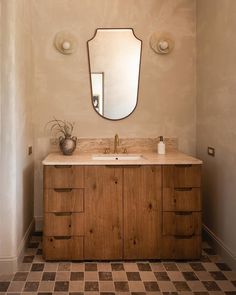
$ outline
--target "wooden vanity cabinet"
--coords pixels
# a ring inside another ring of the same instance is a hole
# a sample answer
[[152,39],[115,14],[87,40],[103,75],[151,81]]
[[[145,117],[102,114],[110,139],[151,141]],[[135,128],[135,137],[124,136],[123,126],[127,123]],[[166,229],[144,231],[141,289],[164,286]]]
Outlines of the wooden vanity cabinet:
[[44,220],[43,243],[43,255],[46,260],[108,260],[131,259],[192,259],[199,258],[201,253],[201,165],[161,165],[109,166],[104,165],[94,166],[58,165],[54,166],[44,166]]
[[162,210],[162,234],[161,259],[196,259],[200,257],[201,253],[201,174],[201,165],[167,165],[162,168],[163,183]]

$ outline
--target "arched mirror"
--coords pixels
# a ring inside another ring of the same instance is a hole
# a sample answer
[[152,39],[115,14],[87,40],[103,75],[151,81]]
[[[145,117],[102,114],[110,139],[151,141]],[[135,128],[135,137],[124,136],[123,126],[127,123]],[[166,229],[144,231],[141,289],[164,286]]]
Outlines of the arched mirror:
[[120,120],[130,115],[134,110],[137,104],[138,97],[139,75],[140,71],[141,53],[142,42],[135,35],[133,29],[97,29],[93,38],[87,41],[89,62],[92,100],[92,104],[96,112],[104,118],[114,120]]

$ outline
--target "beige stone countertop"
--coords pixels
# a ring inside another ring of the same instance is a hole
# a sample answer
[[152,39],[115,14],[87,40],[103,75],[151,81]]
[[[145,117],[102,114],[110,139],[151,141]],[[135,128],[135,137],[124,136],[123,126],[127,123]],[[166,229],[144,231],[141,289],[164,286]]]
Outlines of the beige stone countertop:
[[181,165],[188,164],[202,164],[202,161],[198,159],[183,153],[179,152],[168,152],[164,155],[159,155],[156,153],[143,153],[131,154],[134,155],[142,155],[141,159],[135,160],[94,160],[92,157],[97,155],[106,156],[105,154],[97,154],[79,153],[75,152],[72,156],[66,156],[59,153],[51,153],[42,161],[43,165],[178,165],[183,164]]

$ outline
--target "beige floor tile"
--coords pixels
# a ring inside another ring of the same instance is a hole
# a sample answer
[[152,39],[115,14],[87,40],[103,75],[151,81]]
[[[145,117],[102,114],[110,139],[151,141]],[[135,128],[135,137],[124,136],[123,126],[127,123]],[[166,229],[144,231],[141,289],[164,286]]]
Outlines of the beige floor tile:
[[210,273],[209,273],[206,271],[195,271],[195,273],[199,279],[199,280],[204,281],[212,281],[214,280]]
[[153,272],[151,271],[143,271],[141,272],[140,270],[139,274],[140,273],[141,280],[144,281],[156,281],[156,278]]
[[187,283],[191,289],[192,291],[197,292],[205,291],[206,293],[206,289],[205,286],[201,283],[203,282],[197,281],[188,281]]
[[127,279],[127,277],[126,272],[122,271],[114,271],[112,272],[113,280],[116,281],[126,281]]
[[51,281],[41,281],[39,285],[39,287],[38,291],[43,292],[51,292],[55,289],[54,288],[55,283]]
[[22,291],[25,284],[25,282],[23,281],[12,281],[9,286],[8,291],[9,292],[20,292]]
[[64,272],[60,271],[56,273],[56,279],[54,280],[59,281],[68,281],[70,278],[70,272]]
[[52,272],[53,271],[57,271],[59,263],[51,263],[47,262],[46,264],[45,262],[44,271]]
[[71,263],[69,262],[59,262],[58,269],[58,271],[64,271],[62,272],[69,271],[71,270]]
[[131,272],[135,272],[139,271],[138,268],[137,264],[135,263],[123,263],[125,271]]
[[194,271],[193,270],[191,266],[189,265],[191,264],[185,263],[178,263],[176,264],[178,268],[181,272],[191,271],[190,272]]
[[217,281],[218,286],[219,286],[222,291],[235,291],[235,286],[229,281],[226,280],[222,281]]
[[209,256],[209,257],[212,262],[223,262],[222,258],[220,256],[216,255],[211,255],[213,256]]
[[208,291],[209,295],[221,295],[226,294],[222,291]]
[[[68,295],[70,293],[66,292],[53,292],[53,295]],[[29,295],[29,294],[28,293],[28,295]]]
[[74,291],[79,292],[83,292],[84,288],[84,281],[70,281],[69,287],[69,291],[72,292],[76,292]]
[[165,292],[169,292],[176,291],[176,289],[172,282],[168,281],[158,281],[158,285],[160,289],[160,291]]
[[219,269],[215,263],[202,263],[202,264],[207,271],[219,271]]
[[98,281],[98,272],[96,271],[87,271],[84,273],[84,277],[85,281]]
[[44,263],[45,261],[41,255],[37,255],[37,257],[36,255],[33,261],[35,263]]
[[128,282],[130,291],[135,292],[145,292],[145,288],[143,282],[139,281],[130,281]]
[[114,284],[112,281],[102,282],[100,280],[99,284],[99,288],[100,292],[114,292],[115,289]]
[[30,263],[21,263],[18,267],[18,271],[29,271],[31,268],[32,264]]
[[163,265],[161,264],[163,263],[150,263],[150,264],[152,271],[157,272],[165,271],[165,269]]
[[223,272],[224,274],[227,278],[228,279],[232,281],[236,281],[236,271],[225,271]]
[[21,295],[30,295],[28,294],[33,295],[37,295],[37,292],[22,292]]
[[85,269],[85,264],[83,263],[72,263],[71,267],[71,271],[76,271],[81,272],[82,270],[82,273]]
[[109,263],[98,263],[97,265],[98,271],[110,271],[110,273],[112,269],[111,268],[111,264]]
[[42,277],[42,272],[29,272],[28,276],[27,277],[27,281],[40,281]]
[[185,279],[181,272],[179,271],[170,271],[166,273],[168,274],[168,275],[172,282],[173,281],[185,281]]
[[14,275],[15,274],[0,274],[0,282],[3,281],[7,282],[5,281],[11,281],[13,279]]

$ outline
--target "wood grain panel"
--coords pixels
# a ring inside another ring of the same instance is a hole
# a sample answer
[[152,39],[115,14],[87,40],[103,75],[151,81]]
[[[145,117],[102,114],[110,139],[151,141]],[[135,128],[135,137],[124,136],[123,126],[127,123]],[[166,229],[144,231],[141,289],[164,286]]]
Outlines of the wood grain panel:
[[84,235],[84,213],[45,213],[44,218],[44,235],[47,236],[65,236],[80,235]]
[[202,236],[199,235],[188,238],[171,236],[163,236],[162,239],[161,255],[161,259],[199,259],[201,255],[201,237]]
[[53,188],[51,189],[58,188],[83,188],[84,186],[84,167],[82,166],[70,165],[56,165],[54,166],[44,166],[44,188]]
[[43,256],[45,260],[80,260],[84,259],[83,250],[84,237],[43,237]]
[[116,259],[122,259],[122,250],[123,242],[122,238],[123,234],[123,224],[122,201],[122,168],[118,167],[94,166],[87,166],[85,169],[85,259],[97,259],[101,260]]
[[164,187],[163,190],[163,210],[166,211],[201,211],[201,189],[199,188],[189,188],[181,190],[172,188],[168,188]]
[[161,166],[142,166],[135,168],[124,168],[124,259],[154,259],[160,257],[161,220]]
[[181,188],[190,187],[200,187],[201,185],[201,165],[167,165],[163,166],[163,187]]
[[197,212],[163,212],[163,229],[162,231],[163,235],[172,235],[185,236],[200,235],[201,233],[201,213]]
[[47,212],[83,212],[84,210],[84,189],[45,189],[44,192],[44,211]]

